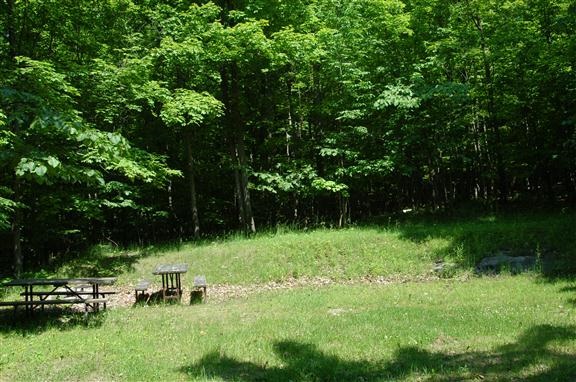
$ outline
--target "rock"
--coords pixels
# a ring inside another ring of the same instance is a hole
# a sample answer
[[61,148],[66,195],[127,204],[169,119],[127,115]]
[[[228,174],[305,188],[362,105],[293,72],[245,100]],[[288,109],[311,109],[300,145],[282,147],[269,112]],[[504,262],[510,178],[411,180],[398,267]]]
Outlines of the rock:
[[537,260],[536,256],[510,256],[501,252],[499,255],[485,258],[481,260],[476,267],[475,270],[477,274],[495,274],[507,269],[513,274],[517,274],[529,270],[534,270],[536,266]]
[[457,265],[454,263],[441,261],[437,261],[434,266],[433,268],[433,272],[439,277],[444,278],[450,278],[455,276],[457,272]]

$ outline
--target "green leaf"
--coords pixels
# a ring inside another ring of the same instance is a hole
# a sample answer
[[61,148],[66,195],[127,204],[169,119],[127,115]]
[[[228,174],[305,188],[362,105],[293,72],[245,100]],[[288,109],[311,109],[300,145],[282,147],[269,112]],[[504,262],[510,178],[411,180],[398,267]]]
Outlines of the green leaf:
[[37,175],[42,177],[43,176],[47,173],[47,167],[43,165],[39,165],[41,166],[36,167],[34,171]]
[[110,133],[108,133],[108,137],[110,141],[113,145],[117,145],[122,141],[122,137],[118,134]]
[[60,165],[60,161],[56,158],[52,156],[50,156],[47,158],[47,162],[51,167],[56,168]]

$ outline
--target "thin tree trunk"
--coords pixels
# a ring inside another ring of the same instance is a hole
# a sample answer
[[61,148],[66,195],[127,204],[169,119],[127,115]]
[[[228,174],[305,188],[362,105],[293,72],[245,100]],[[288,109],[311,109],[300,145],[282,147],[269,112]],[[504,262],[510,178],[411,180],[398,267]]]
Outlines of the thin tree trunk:
[[[245,233],[255,233],[256,229],[252,211],[251,201],[249,189],[249,183],[247,170],[248,166],[248,161],[245,148],[244,137],[244,124],[241,117],[240,106],[240,92],[238,67],[236,63],[232,62],[221,69],[221,86],[222,96],[225,107],[225,123],[227,131],[231,144],[231,157],[235,168],[234,173],[236,189],[236,197],[239,203],[239,215],[242,228]],[[222,0],[222,23],[226,26],[233,26],[234,22],[229,17],[229,13],[236,8],[233,1],[229,0]]]
[[291,135],[293,131],[292,100],[292,84],[288,79],[287,84],[288,110],[287,113],[287,129],[285,134],[286,140],[286,155],[289,160],[291,156]]
[[255,222],[253,216],[249,187],[249,182],[247,170],[248,164],[244,140],[244,125],[241,117],[240,108],[240,90],[238,82],[238,69],[236,64],[233,63],[222,69],[221,73],[222,79],[222,94],[225,106],[225,122],[228,135],[230,142],[230,150],[232,162],[234,166],[234,172],[236,191],[236,197],[238,202],[240,223],[243,230],[247,234],[256,232]]
[[12,218],[11,232],[13,248],[13,267],[14,275],[17,279],[21,276],[23,269],[23,256],[21,243],[22,237],[22,229],[23,215],[22,210],[19,205],[21,201],[21,186],[19,180],[16,178],[14,185],[14,199],[18,204],[15,208],[13,219]]
[[236,151],[234,147],[232,147],[232,153],[234,161],[234,170],[235,192],[235,198],[237,205],[239,213],[238,218],[240,226],[244,229],[245,225],[246,217],[243,200],[240,169],[238,167],[237,160]]
[[236,142],[236,149],[238,157],[238,161],[240,174],[240,181],[242,201],[244,212],[244,229],[247,234],[256,233],[256,228],[252,210],[249,188],[249,181],[247,171],[248,160],[245,151],[245,144],[242,136],[239,136]]
[[344,195],[339,195],[339,208],[340,212],[339,217],[339,222],[338,224],[339,228],[342,228],[348,225],[349,225],[350,221],[349,208],[349,197],[343,196]]
[[[13,248],[13,269],[15,277],[20,277],[23,270],[23,258],[21,242],[22,238],[22,230],[23,214],[20,206],[21,198],[21,187],[19,179],[15,179],[14,184],[14,200],[18,203],[15,208],[11,226],[11,232]],[[14,59],[18,54],[15,26],[15,15],[14,17],[15,4],[15,0],[6,0],[7,28],[6,32],[8,44],[8,53],[11,59]]]
[[194,174],[195,170],[192,143],[192,132],[185,135],[186,142],[187,164],[190,202],[190,206],[192,215],[193,233],[195,239],[198,239],[200,236],[200,224],[198,211],[197,198],[195,179],[195,175]]
[[487,91],[487,111],[488,115],[486,121],[488,130],[493,133],[492,148],[495,156],[497,177],[497,185],[499,201],[503,204],[507,202],[508,194],[507,179],[502,152],[502,142],[501,133],[499,125],[495,119],[495,99],[492,69],[488,57],[488,49],[485,38],[482,19],[476,16],[473,20],[480,35],[480,45],[482,53],[482,62],[484,70],[486,91]]
[[7,16],[6,20],[7,24],[6,27],[8,46],[9,51],[7,52],[12,59],[17,56],[16,39],[14,23],[15,22],[14,18],[14,14],[15,0],[6,0],[6,12]]
[[23,269],[23,257],[21,243],[21,229],[22,215],[21,211],[17,210],[14,217],[12,224],[12,231],[11,231],[13,242],[13,246],[14,266],[13,264],[15,278],[19,278],[22,273]]

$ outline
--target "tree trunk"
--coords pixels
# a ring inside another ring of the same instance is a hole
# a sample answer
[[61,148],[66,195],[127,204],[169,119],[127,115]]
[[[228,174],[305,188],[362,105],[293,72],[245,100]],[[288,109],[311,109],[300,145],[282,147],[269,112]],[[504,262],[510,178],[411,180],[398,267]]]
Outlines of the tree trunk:
[[14,214],[11,226],[11,232],[13,248],[13,269],[14,275],[17,279],[21,276],[23,269],[23,256],[21,243],[22,235],[22,230],[23,214],[20,206],[21,200],[21,186],[19,180],[16,178],[14,185],[14,199],[18,205],[15,208]]
[[247,171],[248,160],[245,151],[245,146],[243,137],[238,137],[236,144],[236,149],[238,157],[238,162],[240,174],[240,181],[242,201],[244,212],[244,231],[249,234],[257,232],[256,231],[255,223],[252,210],[249,188],[249,181]]
[[200,224],[198,211],[195,178],[194,172],[195,172],[194,160],[192,144],[192,133],[188,133],[185,138],[186,140],[187,166],[188,178],[190,197],[190,206],[192,215],[193,233],[195,239],[198,239],[200,236]]
[[249,187],[249,182],[247,170],[248,166],[248,159],[246,153],[244,138],[244,124],[241,117],[240,108],[240,89],[238,81],[238,68],[236,63],[231,63],[221,70],[222,81],[221,85],[222,89],[222,96],[225,107],[225,125],[231,146],[230,150],[232,162],[234,166],[234,172],[236,189],[236,193],[239,209],[239,218],[242,229],[247,234],[256,232],[255,222],[253,216]]
[[14,18],[14,14],[15,0],[6,0],[6,23],[7,21],[6,30],[6,36],[8,43],[8,53],[10,58],[14,59],[18,55],[18,51],[16,45],[16,39],[14,22],[15,22]]
[[350,224],[349,197],[341,195],[339,195],[339,208],[340,212],[339,217],[339,221],[338,225],[340,229]]
[[487,129],[492,132],[492,148],[495,158],[496,164],[497,179],[496,179],[499,198],[500,203],[505,204],[507,200],[508,196],[507,177],[502,154],[502,141],[500,127],[496,120],[495,115],[496,108],[492,70],[488,57],[488,49],[485,38],[482,19],[476,16],[473,21],[480,35],[480,45],[482,53],[482,63],[484,71],[486,91],[487,93],[487,115],[486,119]]
[[14,263],[13,267],[14,271],[14,275],[17,279],[21,276],[23,269],[23,257],[21,243],[21,231],[22,213],[18,209],[15,213],[14,219],[12,223],[12,228],[11,232],[13,240],[13,249]]
[[290,80],[287,80],[287,108],[288,106],[287,115],[287,128],[285,133],[286,143],[286,155],[289,161],[291,157],[291,135],[293,131],[293,122],[292,91],[292,85]]

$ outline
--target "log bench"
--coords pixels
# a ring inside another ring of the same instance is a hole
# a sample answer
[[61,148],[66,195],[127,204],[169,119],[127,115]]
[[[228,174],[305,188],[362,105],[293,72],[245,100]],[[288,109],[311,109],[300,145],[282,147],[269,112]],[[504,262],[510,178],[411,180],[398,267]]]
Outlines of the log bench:
[[150,294],[146,292],[149,288],[151,283],[149,280],[140,280],[136,286],[134,287],[135,291],[135,296],[136,302],[143,301],[148,302],[150,298]]
[[207,298],[206,297],[207,285],[206,281],[206,277],[203,275],[198,275],[194,277],[194,279],[193,290],[202,292],[203,299]]

